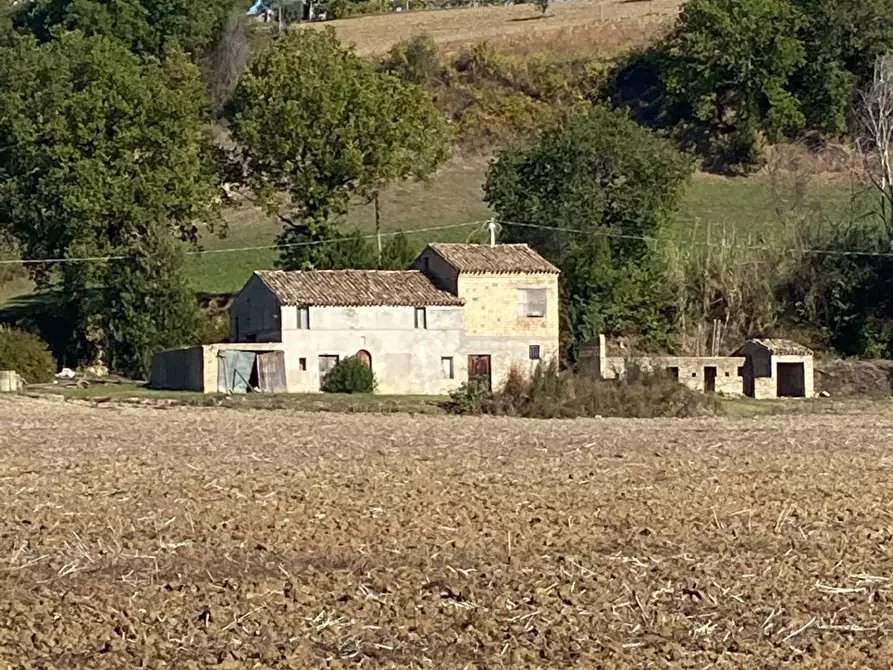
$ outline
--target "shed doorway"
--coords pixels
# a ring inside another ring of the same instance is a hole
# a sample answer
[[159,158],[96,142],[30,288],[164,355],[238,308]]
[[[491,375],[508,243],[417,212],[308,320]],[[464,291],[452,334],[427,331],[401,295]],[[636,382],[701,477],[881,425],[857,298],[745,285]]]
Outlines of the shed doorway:
[[704,393],[711,394],[715,393],[716,387],[717,368],[714,366],[704,366]]
[[803,362],[795,363],[782,363],[780,362],[776,364],[777,387],[777,397],[796,397],[800,398],[805,397],[805,366]]
[[251,351],[226,350],[218,352],[218,392],[228,394],[255,391],[271,393],[286,393],[285,355],[283,351],[255,352]]

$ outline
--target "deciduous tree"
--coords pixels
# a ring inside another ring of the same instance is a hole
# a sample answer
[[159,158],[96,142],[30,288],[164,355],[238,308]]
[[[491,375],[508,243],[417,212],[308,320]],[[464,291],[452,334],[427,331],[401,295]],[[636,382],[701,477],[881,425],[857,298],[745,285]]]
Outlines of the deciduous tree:
[[651,337],[655,344],[666,344],[667,320],[663,314],[660,271],[652,262],[652,241],[676,209],[694,165],[691,158],[618,112],[601,107],[583,107],[571,113],[566,119],[545,127],[535,144],[508,149],[498,154],[490,169],[485,186],[486,199],[506,224],[506,240],[528,242],[563,269],[564,317],[571,343],[588,339],[598,332],[636,332]]
[[[195,240],[201,224],[214,225],[220,193],[217,154],[203,128],[206,95],[197,69],[185,56],[171,53],[162,63],[151,57],[141,58],[112,38],[70,32],[42,45],[29,35],[0,50],[0,216],[19,243],[24,259],[115,257],[106,261],[34,264],[31,268],[40,285],[56,285],[62,290],[74,330],[70,346],[84,360],[99,346],[113,354],[118,342],[114,315],[141,312],[141,319],[154,320],[158,332],[170,324],[169,315],[187,313],[171,301],[150,296],[181,294],[180,266],[171,240]],[[147,336],[141,344],[146,350],[188,339],[185,331],[180,335]],[[145,374],[145,353],[119,359],[128,361],[122,371],[132,374]]]
[[[345,213],[353,196],[373,200],[381,188],[393,180],[426,177],[447,157],[451,134],[448,125],[423,89],[381,72],[339,43],[332,31],[293,30],[282,34],[268,49],[257,57],[235,94],[233,108],[232,127],[245,169],[245,182],[286,225],[279,242],[286,246],[313,239]],[[283,255],[284,266],[291,267],[302,259],[291,253]]]

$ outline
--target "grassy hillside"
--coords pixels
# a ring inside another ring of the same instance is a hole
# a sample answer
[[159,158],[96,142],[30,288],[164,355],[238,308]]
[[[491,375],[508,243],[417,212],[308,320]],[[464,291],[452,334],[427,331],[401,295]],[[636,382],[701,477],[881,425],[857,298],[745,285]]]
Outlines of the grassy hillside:
[[[847,217],[852,198],[849,184],[840,182],[814,183],[802,189],[774,184],[764,177],[729,179],[697,174],[687,193],[671,234],[684,243],[701,243],[708,237],[715,243],[724,238],[734,244],[758,243],[771,239],[781,220],[779,212],[790,208],[798,197],[813,220],[839,220]],[[487,235],[481,222],[493,215],[483,200],[482,184],[486,168],[484,163],[466,164],[455,162],[445,168],[427,184],[400,184],[389,189],[382,198],[382,224],[385,231],[402,230],[406,231],[475,222],[460,228],[411,234],[410,239],[420,249],[427,241],[484,241]],[[275,249],[220,254],[209,253],[193,257],[190,262],[190,276],[198,289],[205,291],[229,291],[238,289],[254,269],[273,267],[276,257]],[[204,242],[207,250],[272,245],[280,225],[256,210],[241,210],[230,215],[229,233],[225,239],[210,237]],[[372,207],[359,204],[347,216],[346,226],[371,234],[375,230]]]

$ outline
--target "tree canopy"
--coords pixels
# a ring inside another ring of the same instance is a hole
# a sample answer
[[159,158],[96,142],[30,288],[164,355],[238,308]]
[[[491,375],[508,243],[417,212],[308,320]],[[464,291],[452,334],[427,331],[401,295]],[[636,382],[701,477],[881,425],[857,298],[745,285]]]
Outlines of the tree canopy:
[[507,225],[506,241],[527,241],[563,270],[565,320],[571,341],[585,340],[598,332],[636,331],[659,339],[667,321],[662,322],[658,270],[652,264],[650,239],[656,236],[676,209],[694,166],[691,158],[619,112],[602,107],[583,107],[543,129],[535,144],[502,150],[491,165],[485,186],[486,199],[504,221],[522,226]]
[[852,130],[850,112],[857,90],[869,81],[875,57],[893,49],[893,17],[887,0],[691,0],[685,4],[671,33],[648,49],[620,63],[607,92],[615,102],[633,110],[639,120],[667,130],[684,143],[696,146],[710,164],[718,167],[759,165],[761,138],[775,142],[805,137],[836,138]]
[[[346,211],[352,197],[370,199],[389,181],[408,178],[425,178],[447,157],[451,135],[448,125],[423,89],[381,72],[338,42],[332,29],[324,31],[296,30],[286,32],[255,59],[235,94],[232,107],[232,130],[243,159],[245,182],[286,224],[281,243],[291,244],[316,237]],[[289,264],[297,262],[291,253]]]
[[177,47],[189,53],[205,51],[213,45],[234,9],[247,9],[249,3],[242,0],[33,0],[18,9],[15,22],[21,30],[31,33],[43,41],[51,39],[55,32],[78,30],[87,35],[101,35],[121,41],[128,49],[141,54],[161,55],[168,49]]
[[[0,49],[0,169],[4,178],[0,186],[0,217],[19,241],[24,258],[54,258],[120,256],[132,258],[149,255],[168,268],[155,278],[180,287],[172,239],[195,240],[199,224],[214,225],[220,192],[217,154],[202,127],[206,96],[197,68],[183,55],[171,54],[163,61],[137,56],[117,41],[104,36],[86,36],[76,30],[42,44],[30,37],[21,37],[11,46]],[[45,284],[59,278],[77,329],[72,346],[84,357],[89,349],[105,344],[111,351],[116,345],[107,301],[114,296],[101,290],[110,285],[123,292],[126,287],[109,279],[118,260],[101,262],[35,265],[36,279]],[[183,302],[168,301],[146,315],[161,320],[163,310],[188,312]],[[137,366],[126,370],[135,374],[146,370]]]

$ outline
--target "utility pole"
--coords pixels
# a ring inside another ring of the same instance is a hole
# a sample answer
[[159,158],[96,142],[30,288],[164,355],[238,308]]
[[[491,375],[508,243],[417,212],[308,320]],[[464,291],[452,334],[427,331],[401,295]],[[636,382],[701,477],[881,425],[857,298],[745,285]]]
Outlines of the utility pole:
[[381,268],[382,252],[382,239],[380,225],[380,212],[379,195],[377,191],[374,195],[374,205],[375,227],[377,246],[377,257],[379,270]]

